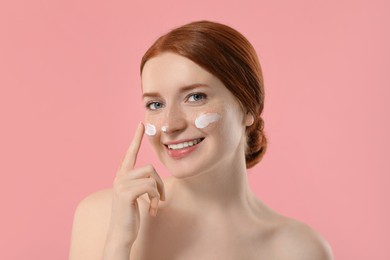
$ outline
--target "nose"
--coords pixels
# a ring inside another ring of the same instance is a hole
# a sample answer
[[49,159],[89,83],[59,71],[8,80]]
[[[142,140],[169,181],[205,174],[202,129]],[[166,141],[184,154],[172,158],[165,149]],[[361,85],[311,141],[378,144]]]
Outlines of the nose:
[[168,134],[179,133],[183,131],[187,126],[186,118],[184,113],[179,107],[175,106],[170,106],[165,109],[166,114],[165,112],[164,118],[161,129],[164,133]]

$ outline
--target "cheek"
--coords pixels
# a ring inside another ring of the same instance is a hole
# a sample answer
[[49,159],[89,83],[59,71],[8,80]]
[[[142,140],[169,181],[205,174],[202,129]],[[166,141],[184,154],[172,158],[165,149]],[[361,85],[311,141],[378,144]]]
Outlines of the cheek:
[[220,128],[223,123],[223,118],[221,113],[219,112],[205,112],[200,114],[195,118],[193,120],[193,124],[194,124],[196,128],[203,132],[211,132],[216,130]]
[[198,129],[202,129],[207,127],[211,124],[219,121],[222,117],[220,114],[216,113],[206,113],[199,116],[195,119],[195,125]]
[[152,144],[157,143],[160,137],[161,133],[161,123],[159,119],[157,118],[150,117],[146,116],[144,119],[145,131],[145,135],[147,135],[150,143]]
[[[242,120],[239,116],[240,114],[233,108],[226,106],[221,107],[221,109],[216,109],[216,110],[205,113],[199,115],[194,122],[198,129],[203,132],[208,134],[212,134],[216,139],[220,146],[229,149],[233,149],[237,146],[240,141],[242,132],[241,120]],[[200,128],[201,126],[205,126],[204,128]]]
[[145,134],[151,137],[156,135],[157,131],[157,129],[155,125],[150,123],[145,123]]

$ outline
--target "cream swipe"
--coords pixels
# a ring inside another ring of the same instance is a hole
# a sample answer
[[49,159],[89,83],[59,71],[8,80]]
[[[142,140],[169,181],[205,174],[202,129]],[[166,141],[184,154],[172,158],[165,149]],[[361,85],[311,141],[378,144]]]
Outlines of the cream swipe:
[[203,114],[196,118],[195,123],[196,127],[200,129],[207,127],[210,124],[219,120],[222,116],[216,113],[205,113],[207,114]]
[[154,136],[156,133],[156,127],[153,125],[149,123],[147,123],[145,127],[145,134],[149,136]]

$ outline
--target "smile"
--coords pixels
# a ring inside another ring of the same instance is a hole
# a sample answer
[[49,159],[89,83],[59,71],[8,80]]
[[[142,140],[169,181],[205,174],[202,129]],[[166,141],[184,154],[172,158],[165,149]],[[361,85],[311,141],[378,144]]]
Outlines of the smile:
[[200,138],[198,139],[197,139],[190,141],[180,143],[176,144],[171,144],[167,145],[168,148],[172,150],[177,150],[193,146],[201,142],[204,138]]
[[166,151],[169,156],[174,159],[181,159],[186,157],[194,152],[199,146],[199,144],[206,138],[199,138],[191,140],[191,139],[176,141],[170,142],[163,145],[166,147]]

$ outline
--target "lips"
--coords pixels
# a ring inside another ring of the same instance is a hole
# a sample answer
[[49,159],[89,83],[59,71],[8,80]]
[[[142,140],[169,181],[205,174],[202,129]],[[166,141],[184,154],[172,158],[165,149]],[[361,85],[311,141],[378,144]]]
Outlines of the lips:
[[165,147],[169,156],[175,159],[179,159],[184,157],[190,154],[197,149],[199,145],[204,139],[205,138],[198,138],[196,139],[192,139],[179,141],[171,142],[164,144]]

